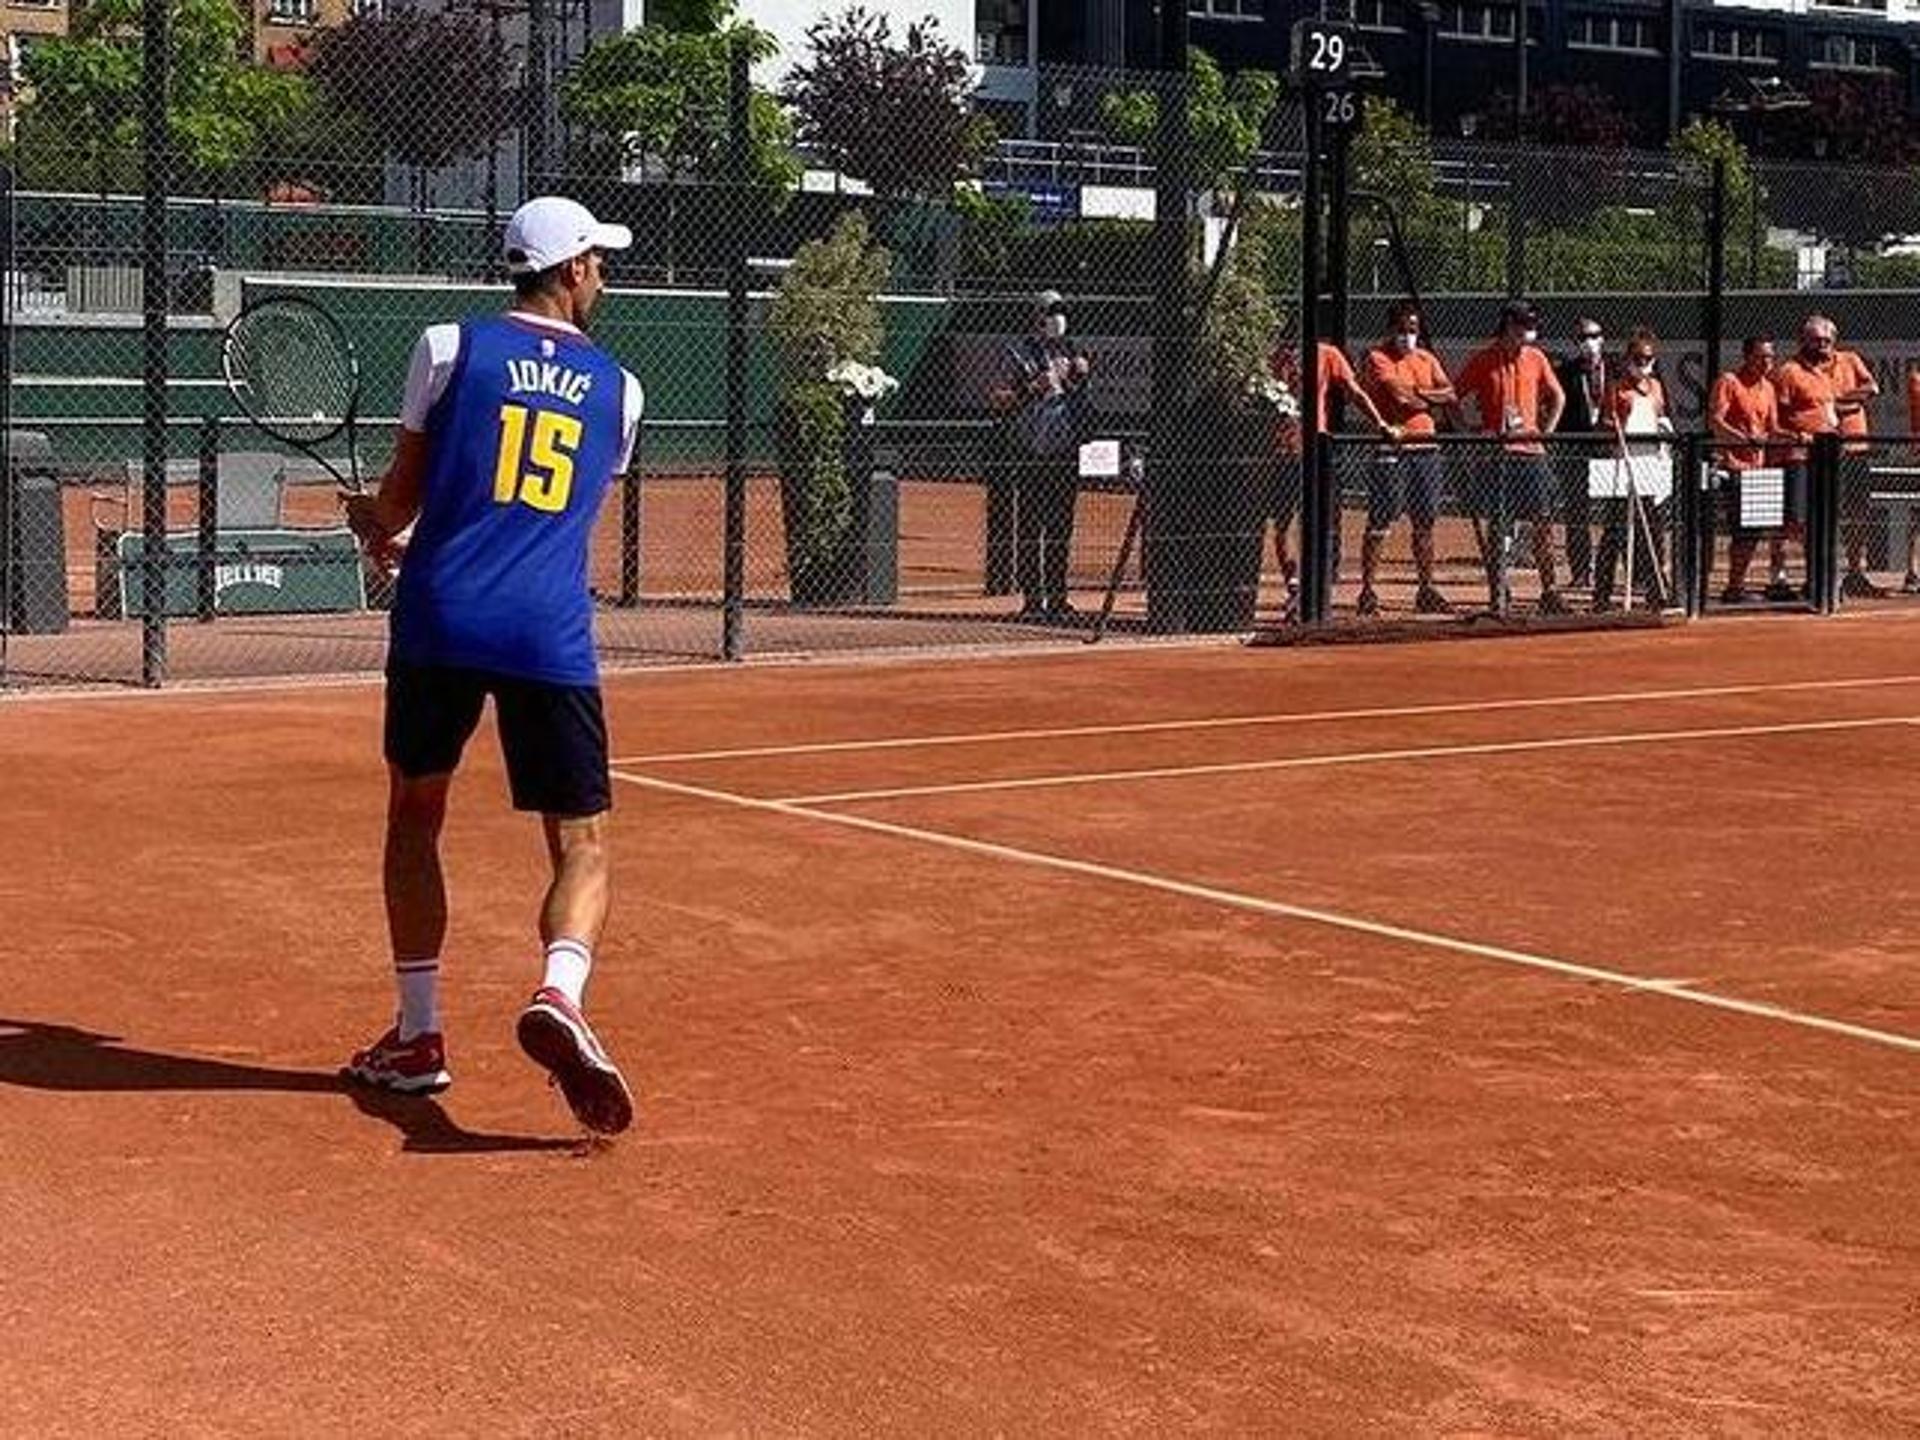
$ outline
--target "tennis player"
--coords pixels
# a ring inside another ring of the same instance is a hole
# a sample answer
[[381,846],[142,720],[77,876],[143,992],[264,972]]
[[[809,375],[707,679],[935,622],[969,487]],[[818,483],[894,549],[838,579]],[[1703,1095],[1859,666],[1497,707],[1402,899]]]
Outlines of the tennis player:
[[578,1120],[593,1131],[616,1134],[631,1123],[629,1087],[582,1013],[583,994],[609,906],[608,818],[611,802],[607,738],[598,678],[587,567],[590,538],[610,479],[628,468],[642,409],[640,383],[583,334],[603,289],[602,253],[631,244],[627,227],[603,224],[572,199],[544,196],[519,208],[506,228],[503,248],[515,295],[506,313],[426,329],[412,354],[394,459],[374,495],[346,497],[348,523],[375,560],[400,571],[390,621],[384,747],[391,778],[383,878],[400,1012],[393,1027],[342,1069],[350,1080],[408,1094],[434,1093],[450,1084],[438,1004],[439,965],[447,929],[447,900],[438,846],[453,775],[491,695],[515,809],[541,814],[554,874],[540,914],[545,976],[518,1021],[519,1045],[557,1083]]

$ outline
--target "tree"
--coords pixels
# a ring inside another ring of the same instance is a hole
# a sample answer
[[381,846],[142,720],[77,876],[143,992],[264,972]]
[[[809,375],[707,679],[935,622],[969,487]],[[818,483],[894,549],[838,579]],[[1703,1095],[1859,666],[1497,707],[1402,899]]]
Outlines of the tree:
[[1865,78],[1820,74],[1808,84],[1809,108],[1779,118],[1772,133],[1794,154],[1814,157],[1814,165],[1770,165],[1764,176],[1772,215],[1777,224],[1810,233],[1843,250],[1851,264],[1859,252],[1874,253],[1891,240],[1920,233],[1920,187],[1913,170],[1920,162],[1920,140],[1908,119],[1901,89],[1890,77]]
[[[139,40],[140,0],[95,0],[74,10],[68,35],[48,38],[28,50],[24,69],[30,98],[21,110],[18,153],[28,183],[72,183],[76,148],[82,151],[95,185],[103,191],[120,182],[137,183],[140,151],[140,101],[144,64]],[[296,118],[311,102],[311,91],[304,77],[257,66],[240,58],[249,36],[245,15],[228,0],[171,0],[168,129],[178,185],[186,190],[228,174],[259,153],[265,136]]]
[[474,12],[424,12],[408,9],[385,15],[366,14],[322,35],[314,44],[308,70],[327,100],[382,139],[389,154],[415,169],[416,203],[423,203],[426,175],[461,158],[484,153],[519,112],[510,88],[504,48],[495,46],[484,20]]
[[[1220,188],[1255,156],[1281,93],[1278,79],[1269,72],[1244,68],[1228,78],[1208,52],[1192,49],[1188,75],[1188,117],[1189,173],[1205,188]],[[1159,125],[1160,97],[1151,89],[1109,93],[1101,102],[1102,119],[1110,134],[1121,143],[1148,146],[1153,145]]]
[[946,197],[957,181],[973,174],[994,137],[993,126],[970,105],[974,81],[966,51],[943,42],[931,18],[909,25],[902,42],[895,43],[890,21],[857,5],[817,22],[806,31],[811,59],[791,69],[781,95],[797,117],[799,139],[831,160],[837,169],[866,182],[880,196]]
[[[1552,147],[1609,151],[1624,150],[1646,138],[1646,128],[1622,111],[1611,92],[1598,85],[1549,83],[1530,90],[1526,119],[1526,138],[1529,142]],[[1489,98],[1485,134],[1488,139],[1509,140],[1516,138],[1514,93],[1498,89]]]
[[1771,132],[1785,142],[1785,153],[1798,157],[1879,166],[1909,166],[1920,164],[1920,138],[1908,113],[1903,84],[1891,76],[1852,76],[1817,71],[1807,85],[1808,107],[1780,117]]
[[[778,51],[771,34],[733,16],[731,0],[680,0],[656,7],[662,18],[635,30],[596,41],[566,79],[560,96],[564,116],[614,144],[623,163],[657,168],[669,180],[725,177],[729,128],[730,57],[734,46],[743,46],[751,60],[768,59]],[[796,182],[798,168],[790,153],[791,127],[774,96],[755,87],[749,99],[751,167],[755,184],[785,191]]]

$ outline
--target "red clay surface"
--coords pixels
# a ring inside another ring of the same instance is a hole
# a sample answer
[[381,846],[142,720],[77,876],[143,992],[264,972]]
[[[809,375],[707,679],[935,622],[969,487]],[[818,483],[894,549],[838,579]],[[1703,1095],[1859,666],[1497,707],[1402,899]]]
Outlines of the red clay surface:
[[[512,1044],[511,1016],[538,974],[529,927],[543,863],[533,828],[507,811],[491,737],[477,744],[451,820],[447,1003],[454,1087],[441,1102],[355,1103],[330,1072],[390,1011],[378,893],[378,693],[373,687],[0,703],[0,913],[11,963],[0,1022],[1,1434],[980,1433],[1897,1436],[1919,1431],[1920,926],[1909,857],[1920,704],[1920,619],[1886,615],[1386,648],[1092,652],[983,662],[774,668],[619,677],[608,691],[620,787],[616,911],[588,1003],[640,1092],[636,1129],[590,1151]],[[728,800],[1042,780],[1061,782],[756,809]],[[1230,898],[1323,908],[1348,927],[1228,905]],[[851,743],[864,748],[674,760],[688,752]],[[1759,1016],[1689,1002],[1686,992],[1779,1007]],[[1098,734],[979,740],[992,732],[1091,726]],[[931,835],[861,832],[825,816],[865,817]],[[1262,722],[1126,732],[1113,727],[1240,717]],[[1590,967],[1587,978],[1518,964],[1520,955]],[[1077,783],[1091,773],[1243,767]]]

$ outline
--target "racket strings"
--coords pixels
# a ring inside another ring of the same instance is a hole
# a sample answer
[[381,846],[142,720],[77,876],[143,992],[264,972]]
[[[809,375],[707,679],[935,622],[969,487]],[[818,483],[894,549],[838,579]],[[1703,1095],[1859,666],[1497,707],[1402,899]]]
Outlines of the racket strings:
[[309,443],[330,437],[344,425],[357,392],[358,378],[349,348],[323,315],[303,307],[264,306],[239,320],[229,339],[229,372],[236,396],[262,428],[292,440]]

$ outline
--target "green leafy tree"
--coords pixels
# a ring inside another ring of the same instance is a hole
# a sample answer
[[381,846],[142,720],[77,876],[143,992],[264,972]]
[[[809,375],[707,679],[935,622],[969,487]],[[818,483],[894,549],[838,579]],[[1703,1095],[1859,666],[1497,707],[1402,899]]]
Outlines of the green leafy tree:
[[775,354],[780,394],[777,434],[790,569],[795,590],[802,595],[846,566],[855,506],[846,460],[848,404],[843,392],[828,378],[829,371],[846,361],[869,366],[877,361],[886,335],[879,297],[893,261],[885,249],[872,244],[865,217],[855,211],[843,216],[830,236],[800,246],[768,310],[767,329]]
[[[1279,80],[1267,71],[1245,68],[1228,77],[1206,51],[1193,49],[1189,66],[1187,139],[1191,175],[1205,188],[1220,188],[1254,157],[1280,94]],[[1123,144],[1153,146],[1158,130],[1161,101],[1152,89],[1111,92],[1101,102],[1102,121],[1111,136]]]
[[463,158],[485,153],[517,115],[504,49],[494,46],[486,23],[477,13],[403,10],[385,15],[362,15],[320,36],[313,48],[308,70],[328,102],[382,142],[387,153],[414,169],[417,202],[423,201],[427,174]]
[[[1252,400],[1254,383],[1268,374],[1268,360],[1282,325],[1283,307],[1276,295],[1288,276],[1297,277],[1297,248],[1286,243],[1295,227],[1276,205],[1254,200],[1242,215],[1231,250],[1220,263],[1219,279],[1200,319],[1196,343],[1196,356],[1201,377],[1209,388],[1236,404]],[[1292,268],[1287,265],[1289,247],[1294,249]]]
[[[769,32],[735,18],[727,0],[681,0],[661,8],[661,18],[638,29],[597,41],[568,75],[561,89],[562,113],[614,146],[622,163],[654,168],[670,180],[723,177],[726,173],[729,131],[730,55],[734,46],[743,46],[754,62],[772,57],[779,48]],[[750,97],[751,167],[756,184],[784,191],[798,180],[798,166],[791,153],[791,125],[774,96],[756,87]]]
[[[20,117],[16,151],[24,178],[31,184],[72,184],[84,174],[100,189],[137,182],[140,166],[141,89],[144,66],[139,32],[141,0],[91,0],[73,11],[68,35],[44,39],[28,51],[24,66],[28,97]],[[312,101],[306,77],[258,66],[242,58],[248,39],[247,17],[228,0],[173,0],[169,36],[168,130],[179,189],[216,184],[258,155],[267,137],[292,122]]]
[[879,196],[947,197],[956,182],[973,174],[994,138],[993,126],[972,108],[973,75],[966,51],[943,40],[931,19],[909,25],[903,38],[896,42],[889,19],[856,6],[814,23],[807,32],[809,59],[791,69],[781,94],[797,118],[799,139],[832,161],[836,168],[866,182]]

